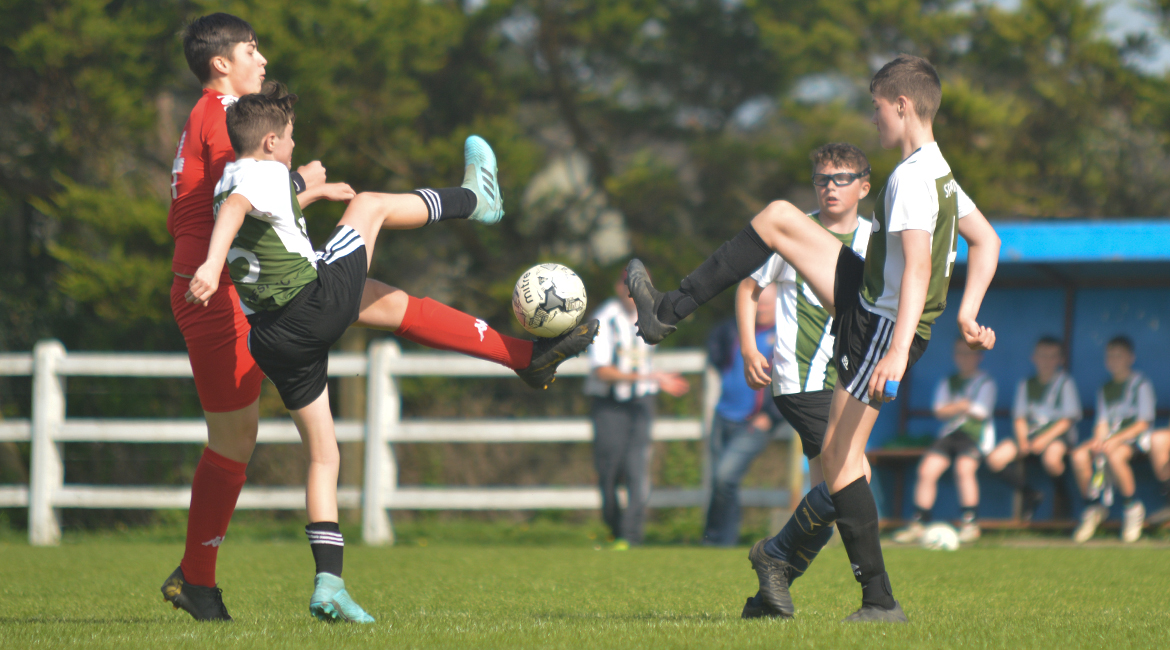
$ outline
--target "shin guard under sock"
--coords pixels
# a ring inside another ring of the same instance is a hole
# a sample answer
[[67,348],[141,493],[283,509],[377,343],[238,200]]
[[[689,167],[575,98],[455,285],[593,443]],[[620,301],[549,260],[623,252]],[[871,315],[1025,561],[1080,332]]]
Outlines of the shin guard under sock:
[[672,325],[677,323],[723,291],[749,276],[768,260],[773,252],[750,224],[731,240],[723,244],[695,270],[683,279],[679,289],[668,292],[659,307],[657,317],[664,323]]
[[343,565],[344,541],[337,522],[315,522],[306,526],[305,531],[310,543],[316,566],[315,573],[327,573],[341,577]]
[[885,569],[880,543],[877,508],[870,487],[863,476],[832,495],[832,500],[838,514],[837,525],[856,578],[862,584],[863,606],[867,605],[890,609],[896,605]]
[[427,226],[442,220],[455,219],[467,219],[475,210],[478,200],[474,192],[466,188],[460,187],[451,188],[429,189],[431,188],[417,189],[412,192],[422,198],[427,207],[428,213]]
[[188,519],[185,551],[181,564],[185,581],[190,584],[213,588],[216,584],[216,566],[218,549],[224,538],[241,490],[245,482],[246,463],[235,462],[205,447],[192,481],[191,501]]
[[514,370],[528,367],[531,362],[533,343],[501,334],[492,328],[484,321],[428,298],[419,299],[410,296],[406,313],[395,335],[435,349],[455,351],[503,365]]
[[831,538],[837,514],[825,483],[821,482],[807,493],[797,507],[793,514],[778,534],[766,542],[764,552],[773,557],[788,563],[792,568],[789,577],[790,583],[805,572],[811,563]]

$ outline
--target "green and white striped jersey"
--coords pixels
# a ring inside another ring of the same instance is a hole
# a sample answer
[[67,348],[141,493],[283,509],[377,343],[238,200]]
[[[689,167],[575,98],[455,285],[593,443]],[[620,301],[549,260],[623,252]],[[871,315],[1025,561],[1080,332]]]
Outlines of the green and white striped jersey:
[[1109,436],[1115,434],[1139,420],[1152,424],[1155,416],[1156,397],[1152,384],[1142,373],[1134,371],[1126,381],[1120,382],[1111,380],[1103,385],[1097,395],[1096,421],[1099,425],[1102,421],[1108,425]]
[[986,454],[991,451],[995,443],[995,428],[993,415],[997,396],[997,384],[987,373],[980,371],[970,378],[964,378],[956,373],[940,381],[936,388],[931,408],[936,411],[942,407],[962,399],[968,400],[970,404],[968,410],[944,422],[938,433],[941,438],[957,430],[969,436]]
[[1047,384],[1043,384],[1034,376],[1020,382],[1017,388],[1012,413],[1013,419],[1025,418],[1028,426],[1029,438],[1042,434],[1056,421],[1067,418],[1075,423],[1082,418],[1082,408],[1077,389],[1072,377],[1063,371],[1058,371]]
[[[773,354],[773,395],[779,395],[821,390],[834,388],[837,376],[836,366],[831,363],[835,338],[829,333],[832,320],[811,289],[793,267],[778,255],[773,254],[766,263],[751,276],[762,288],[773,282],[779,282],[776,306],[776,342]],[[870,239],[870,221],[858,218],[858,227],[850,234],[830,233],[864,258]],[[808,216],[820,224],[816,212]]]
[[217,215],[221,205],[231,194],[240,194],[252,204],[253,208],[246,216],[227,256],[229,273],[236,287],[245,314],[276,310],[288,303],[303,287],[316,279],[317,256],[308,237],[306,225],[288,169],[283,163],[247,158],[226,164],[223,176],[216,187],[214,208]]
[[974,211],[976,207],[954,179],[949,166],[935,141],[921,147],[896,167],[877,199],[861,294],[864,306],[871,312],[896,322],[901,283],[905,267],[901,236],[903,230],[922,230],[931,233],[931,275],[924,307],[917,329],[917,335],[929,341],[932,322],[945,310],[947,293],[957,249],[957,221]]

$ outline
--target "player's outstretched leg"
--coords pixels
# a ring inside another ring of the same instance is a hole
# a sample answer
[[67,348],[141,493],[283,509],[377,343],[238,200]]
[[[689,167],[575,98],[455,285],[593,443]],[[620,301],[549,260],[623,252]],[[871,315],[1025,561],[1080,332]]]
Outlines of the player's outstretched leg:
[[564,361],[580,354],[591,344],[597,333],[599,322],[594,319],[575,327],[567,333],[555,338],[545,338],[529,341],[501,334],[482,320],[428,298],[416,298],[399,289],[367,278],[357,325],[393,331],[395,335],[435,349],[454,351],[503,365],[515,371],[526,384],[537,389],[546,388],[553,380],[557,369]]
[[162,585],[161,590],[165,601],[170,602],[175,609],[182,609],[188,612],[198,621],[222,621],[229,622],[233,620],[226,609],[222,599],[222,590],[217,587],[205,587],[187,583],[180,566],[172,573]]
[[837,256],[842,243],[792,205],[784,201],[775,201],[753,218],[752,222],[731,240],[726,242],[681,282],[679,289],[663,293],[654,288],[643,264],[638,260],[632,260],[627,268],[626,284],[637,307],[639,332],[647,343],[656,344],[671,334],[677,323],[723,291],[741,281],[764,264],[774,251],[796,268],[830,313],[834,311],[834,286]]

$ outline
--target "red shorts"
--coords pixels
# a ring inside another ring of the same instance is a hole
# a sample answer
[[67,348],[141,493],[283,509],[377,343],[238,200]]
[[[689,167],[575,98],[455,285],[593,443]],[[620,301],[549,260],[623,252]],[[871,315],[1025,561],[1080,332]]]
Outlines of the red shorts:
[[227,412],[241,409],[258,400],[264,375],[254,360],[248,348],[249,324],[240,306],[238,294],[229,278],[221,279],[220,287],[206,306],[187,303],[185,297],[191,279],[175,275],[171,291],[171,300],[174,316],[186,343],[202,408],[208,412]]

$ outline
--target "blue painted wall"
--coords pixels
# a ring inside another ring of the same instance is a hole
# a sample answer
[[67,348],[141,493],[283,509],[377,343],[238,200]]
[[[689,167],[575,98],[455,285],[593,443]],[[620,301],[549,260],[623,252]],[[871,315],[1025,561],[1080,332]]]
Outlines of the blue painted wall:
[[[1170,339],[1170,288],[1124,289],[1079,289],[1075,294],[1075,316],[1069,364],[1085,407],[1093,408],[1097,389],[1109,377],[1103,366],[1104,343],[1117,334],[1129,335],[1135,342],[1138,360],[1135,367],[1150,377],[1158,394],[1158,410],[1170,408]],[[1033,372],[1030,358],[1035,341],[1045,333],[1063,337],[1066,293],[1063,289],[1034,288],[1030,289],[993,289],[986,297],[979,320],[997,331],[997,347],[985,356],[983,367],[998,383],[997,410],[1010,411],[1016,383]],[[937,381],[953,372],[952,352],[957,330],[955,316],[963,291],[951,290],[947,309],[933,327],[931,344],[903,387],[900,399],[908,399],[911,410],[928,410]],[[1011,516],[1011,490],[981,469],[981,518],[1007,518]],[[869,449],[881,448],[898,434],[899,408],[896,401],[884,407],[870,439]],[[948,472],[940,481],[935,513],[937,519],[956,519],[959,514],[952,473]],[[1150,510],[1162,506],[1145,456],[1137,461],[1138,494]],[[1051,518],[1053,484],[1038,466],[1029,464],[1029,483],[1049,494],[1036,518]],[[878,471],[879,508],[884,516],[893,516],[893,471]],[[911,435],[934,434],[939,422],[927,416],[909,419],[906,429]],[[912,512],[916,473],[912,466],[907,471],[901,509],[905,516]],[[1070,471],[1063,477],[1069,494],[1074,495],[1075,513],[1082,507]],[[1000,436],[1011,434],[1009,418],[996,418]],[[1091,422],[1083,421],[1077,427],[1082,439],[1091,434]],[[1166,417],[1158,418],[1157,426],[1166,426]]]

